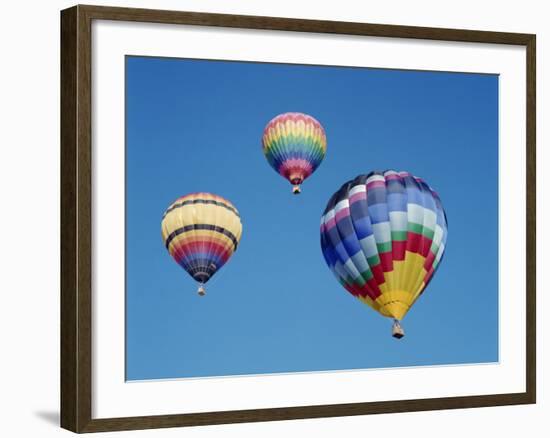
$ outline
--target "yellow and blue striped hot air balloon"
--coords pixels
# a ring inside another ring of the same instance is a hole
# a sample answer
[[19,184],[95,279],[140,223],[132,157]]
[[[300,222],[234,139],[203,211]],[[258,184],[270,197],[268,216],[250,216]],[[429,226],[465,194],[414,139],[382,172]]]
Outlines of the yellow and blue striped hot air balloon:
[[408,173],[389,170],[384,172],[372,172],[367,175],[361,175],[347,182],[330,198],[321,220],[321,246],[326,262],[344,288],[382,315],[394,319],[393,334],[397,339],[405,335],[399,323],[428,285],[444,254],[447,237],[447,218],[438,195],[425,181]]
[[199,284],[198,295],[205,295],[204,284],[208,282],[217,271],[226,263],[236,250],[242,234],[242,225],[238,211],[231,202],[219,196],[209,193],[193,193],[181,197],[172,203],[164,213],[161,224],[162,239],[166,248],[175,261]]
[[265,128],[262,139],[263,152],[267,160],[274,170],[290,182],[293,186],[293,194],[300,194],[300,186],[317,168],[325,157],[327,145],[326,135],[323,127],[316,119],[309,115],[296,112],[288,112],[277,116],[270,121]]

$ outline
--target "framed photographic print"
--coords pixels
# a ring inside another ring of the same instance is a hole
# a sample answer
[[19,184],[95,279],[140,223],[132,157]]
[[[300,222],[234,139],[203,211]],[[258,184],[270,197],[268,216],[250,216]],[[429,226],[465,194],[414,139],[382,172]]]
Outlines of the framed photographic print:
[[77,432],[137,429],[535,403],[535,35],[509,33],[88,6],[76,6],[61,12],[61,217],[61,427]]

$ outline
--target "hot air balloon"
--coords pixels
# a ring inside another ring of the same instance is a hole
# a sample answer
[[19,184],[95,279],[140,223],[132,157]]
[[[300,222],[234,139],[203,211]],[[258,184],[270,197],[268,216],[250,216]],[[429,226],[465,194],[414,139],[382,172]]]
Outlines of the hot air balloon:
[[205,295],[205,285],[212,277],[228,260],[236,250],[242,234],[242,225],[238,211],[231,202],[219,196],[208,193],[193,193],[181,197],[172,203],[164,213],[161,224],[162,239],[167,250],[174,259],[198,284],[198,295]]
[[322,216],[320,233],[322,251],[326,262],[342,286],[350,293],[382,315],[394,319],[392,333],[395,338],[403,338],[404,332],[400,322],[428,285],[440,263],[445,250],[447,235],[447,218],[438,195],[425,181],[406,172],[387,171],[383,172],[372,172],[367,175],[360,175],[344,184],[330,199]]
[[322,126],[316,119],[309,115],[295,112],[289,112],[277,116],[268,123],[264,130],[262,141],[264,155],[273,169],[293,184],[293,194],[300,194],[300,186],[317,168],[325,157],[327,144],[325,132]]

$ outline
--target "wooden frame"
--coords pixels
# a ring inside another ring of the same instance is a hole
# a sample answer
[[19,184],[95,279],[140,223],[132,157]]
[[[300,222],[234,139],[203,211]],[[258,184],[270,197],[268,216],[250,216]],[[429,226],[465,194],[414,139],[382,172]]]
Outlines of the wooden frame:
[[[535,241],[536,225],[536,165],[535,136],[536,80],[535,75],[536,35],[524,34],[325,21],[202,13],[86,6],[76,6],[61,12],[61,426],[75,432],[90,432],[263,421],[371,414],[536,403],[536,245]],[[298,407],[104,419],[92,419],[92,377],[91,234],[91,177],[91,22],[96,19],[147,22],[322,33],[520,45],[526,47],[527,58],[526,117],[527,176],[526,297],[527,314],[526,327],[526,392],[506,394]]]

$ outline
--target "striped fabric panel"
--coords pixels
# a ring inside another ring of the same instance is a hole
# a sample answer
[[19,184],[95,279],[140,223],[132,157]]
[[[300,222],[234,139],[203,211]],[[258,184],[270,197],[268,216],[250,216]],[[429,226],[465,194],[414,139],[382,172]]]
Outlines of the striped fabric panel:
[[183,207],[187,205],[198,204],[208,204],[220,206],[225,208],[234,213],[240,217],[236,209],[231,205],[219,200],[215,199],[210,199],[190,198],[186,196],[175,202],[167,209],[163,215],[163,218],[169,213],[175,209]]
[[233,244],[233,248],[234,252],[237,249],[238,241],[235,235],[230,231],[222,227],[216,225],[208,224],[204,224],[199,223],[195,224],[188,225],[178,228],[173,231],[167,236],[165,240],[165,245],[167,249],[170,244],[175,237],[184,233],[188,233],[192,232],[196,230],[206,230],[211,231],[222,234],[226,236],[230,239]]

